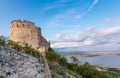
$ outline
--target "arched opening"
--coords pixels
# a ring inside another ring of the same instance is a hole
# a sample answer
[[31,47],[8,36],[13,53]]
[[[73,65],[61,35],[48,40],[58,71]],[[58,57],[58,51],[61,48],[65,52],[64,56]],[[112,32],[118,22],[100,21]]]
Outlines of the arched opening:
[[24,26],[26,25],[22,24],[24,28]]
[[29,23],[28,25],[28,29],[30,27]]
[[19,27],[18,23],[17,26],[18,27]]

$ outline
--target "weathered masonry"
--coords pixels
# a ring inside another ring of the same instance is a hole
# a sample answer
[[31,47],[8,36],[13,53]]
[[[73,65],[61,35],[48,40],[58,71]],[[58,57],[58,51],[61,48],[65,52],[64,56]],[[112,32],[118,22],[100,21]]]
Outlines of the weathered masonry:
[[23,21],[19,20],[15,20],[11,22],[10,33],[10,40],[14,41],[21,45],[24,45],[26,43],[32,47],[33,48],[41,52],[41,53],[45,53],[48,49],[50,46],[50,41],[48,41],[42,36],[41,32],[41,28],[36,26],[35,25],[33,22],[31,22],[24,20]]

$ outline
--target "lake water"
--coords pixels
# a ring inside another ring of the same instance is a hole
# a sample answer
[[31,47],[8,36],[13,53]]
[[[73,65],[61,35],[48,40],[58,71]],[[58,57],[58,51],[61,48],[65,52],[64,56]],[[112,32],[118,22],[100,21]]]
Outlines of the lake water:
[[[93,65],[98,65],[107,67],[116,68],[120,68],[120,55],[109,55],[107,56],[102,56],[90,57],[82,58],[78,58],[81,63],[83,64],[84,62],[88,62]],[[68,61],[71,62],[72,61],[69,57]]]

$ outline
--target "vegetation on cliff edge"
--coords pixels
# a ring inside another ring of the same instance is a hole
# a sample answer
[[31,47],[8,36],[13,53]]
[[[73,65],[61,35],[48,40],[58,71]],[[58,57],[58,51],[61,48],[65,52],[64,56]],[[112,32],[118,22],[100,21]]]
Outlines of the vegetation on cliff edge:
[[[58,55],[52,48],[49,48],[49,50],[46,56],[49,66],[50,70],[51,70],[52,78],[120,78],[120,71],[116,71],[113,69],[112,68],[107,71],[100,71],[96,70],[95,66],[93,66],[86,62],[85,64],[81,65],[77,64],[79,63],[77,59],[73,57],[72,56],[73,61],[72,63],[68,63],[66,58],[63,56]],[[32,47],[27,44],[26,43],[24,47],[23,47],[14,42],[10,40],[9,39],[8,43],[6,43],[4,37],[0,37],[0,45],[4,46],[8,46],[12,48],[17,50],[18,52],[22,52],[33,56],[39,59],[41,57],[42,57],[40,53],[37,51],[31,48]],[[43,59],[39,60],[42,61],[42,60]]]
[[[77,64],[79,63],[77,59],[74,57],[72,57],[73,61],[72,63],[68,63],[66,58],[63,56],[58,55],[52,48],[50,48],[48,53],[47,53],[46,57],[48,61],[50,69],[52,73],[52,78],[61,78],[60,76],[62,76],[62,78],[73,78],[73,77],[76,78],[120,78],[120,75],[116,75],[115,73],[114,76],[111,72],[107,71],[98,71],[95,66],[90,65],[87,61],[85,64],[81,65]],[[116,71],[119,73],[120,71]]]

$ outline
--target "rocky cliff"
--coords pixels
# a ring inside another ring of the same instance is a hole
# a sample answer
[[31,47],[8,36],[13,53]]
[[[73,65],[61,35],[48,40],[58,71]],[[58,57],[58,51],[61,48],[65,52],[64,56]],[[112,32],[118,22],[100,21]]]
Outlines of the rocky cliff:
[[39,62],[39,60],[29,55],[19,52],[16,51],[16,50],[6,47],[0,46],[0,78],[45,78],[44,66],[43,64]]

